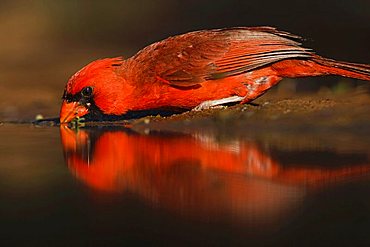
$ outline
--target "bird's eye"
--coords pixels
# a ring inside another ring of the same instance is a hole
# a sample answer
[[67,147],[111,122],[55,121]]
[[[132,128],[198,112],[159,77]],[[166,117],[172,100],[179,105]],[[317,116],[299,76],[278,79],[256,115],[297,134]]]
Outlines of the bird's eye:
[[85,97],[91,97],[91,96],[93,92],[93,88],[89,86],[84,88],[83,88],[81,92],[82,96]]

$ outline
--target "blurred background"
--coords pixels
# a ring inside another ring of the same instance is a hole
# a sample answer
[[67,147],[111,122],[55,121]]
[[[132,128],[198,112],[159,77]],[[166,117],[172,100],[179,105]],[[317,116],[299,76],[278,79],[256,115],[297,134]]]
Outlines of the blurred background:
[[[370,64],[370,0],[329,0],[325,1],[315,0],[267,0],[249,1],[227,0],[211,1],[191,0],[183,1],[161,0],[123,1],[88,1],[16,0],[10,1],[2,0],[0,4],[0,121],[33,119],[38,114],[48,117],[57,116],[65,83],[72,74],[91,61],[99,58],[117,56],[129,57],[146,45],[173,35],[195,30],[237,26],[255,26],[268,25],[303,36],[305,46],[312,48],[320,55],[341,60]],[[318,92],[323,88],[333,91],[346,88],[368,87],[368,83],[336,77],[310,79],[286,80],[279,84],[280,88],[296,92]]]

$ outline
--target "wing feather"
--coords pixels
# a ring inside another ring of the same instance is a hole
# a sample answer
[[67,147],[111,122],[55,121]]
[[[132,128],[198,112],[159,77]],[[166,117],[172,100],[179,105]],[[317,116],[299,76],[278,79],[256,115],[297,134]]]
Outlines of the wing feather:
[[208,80],[214,80],[236,75],[286,59],[309,58],[313,56],[312,51],[300,46],[299,37],[270,27],[246,28],[242,28],[220,29],[191,32],[186,34],[175,36],[153,44],[143,49],[134,56],[127,60],[125,72],[129,78],[137,83],[160,83],[167,82],[174,86],[181,87],[187,87],[196,85]]

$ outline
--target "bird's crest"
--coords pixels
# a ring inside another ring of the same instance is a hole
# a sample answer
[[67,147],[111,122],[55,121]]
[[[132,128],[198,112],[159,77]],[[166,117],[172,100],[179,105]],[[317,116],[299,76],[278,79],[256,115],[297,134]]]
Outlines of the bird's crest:
[[94,61],[90,63],[74,74],[70,79],[67,84],[66,91],[72,94],[79,90],[79,89],[78,85],[76,88],[76,83],[79,81],[84,80],[82,81],[87,81],[103,71],[106,71],[106,69],[110,69],[110,70],[120,66],[123,64],[123,58],[121,57],[117,57],[113,58],[107,58]]

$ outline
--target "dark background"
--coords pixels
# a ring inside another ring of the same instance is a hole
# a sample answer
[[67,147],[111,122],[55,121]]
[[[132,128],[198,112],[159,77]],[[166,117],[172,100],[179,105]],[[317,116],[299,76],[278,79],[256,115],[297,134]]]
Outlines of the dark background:
[[[23,1],[0,1],[0,91],[2,92],[0,100],[0,120],[29,119],[40,113],[49,116],[57,116],[63,88],[69,77],[87,63],[98,58],[122,55],[127,58],[144,46],[169,36],[194,30],[238,26],[255,26],[268,25],[305,37],[304,45],[313,49],[322,56],[356,62],[369,63],[370,59],[369,45],[370,41],[370,0],[333,0],[321,1],[309,0],[295,1],[291,0],[279,1],[274,0],[244,1],[231,0],[213,1],[175,1],[165,0],[153,1],[149,0],[137,1]],[[299,88],[317,90],[316,84],[333,86],[333,82],[344,80],[337,77],[310,80],[298,80]],[[351,85],[364,85],[352,80]]]

